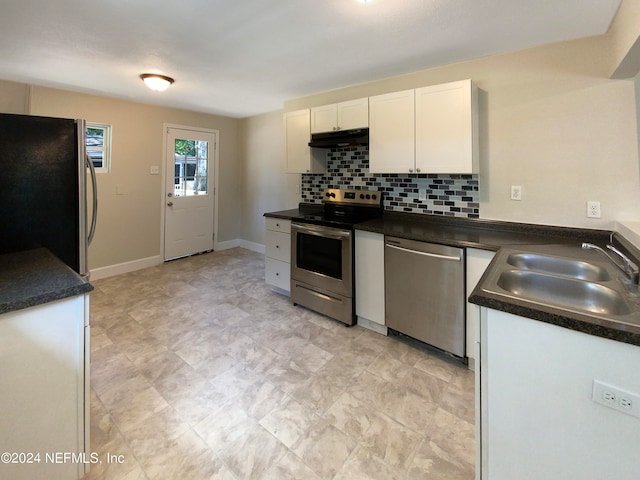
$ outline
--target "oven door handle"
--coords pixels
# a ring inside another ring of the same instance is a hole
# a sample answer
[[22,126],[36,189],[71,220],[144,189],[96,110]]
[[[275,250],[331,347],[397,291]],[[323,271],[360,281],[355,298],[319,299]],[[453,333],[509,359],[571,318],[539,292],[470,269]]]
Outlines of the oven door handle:
[[342,231],[334,229],[328,230],[323,228],[319,228],[297,224],[291,225],[295,229],[302,230],[303,233],[330,238],[338,239],[347,238],[351,236],[352,231]]

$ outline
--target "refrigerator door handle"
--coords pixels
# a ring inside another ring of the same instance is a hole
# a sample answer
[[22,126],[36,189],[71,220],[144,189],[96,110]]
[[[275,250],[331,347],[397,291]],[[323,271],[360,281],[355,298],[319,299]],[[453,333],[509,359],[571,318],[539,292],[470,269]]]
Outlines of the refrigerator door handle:
[[91,159],[87,153],[86,155],[86,164],[89,169],[91,174],[92,192],[92,198],[93,202],[92,209],[92,219],[87,241],[90,245],[93,239],[96,227],[97,217],[98,204],[97,195],[97,181],[95,168]]

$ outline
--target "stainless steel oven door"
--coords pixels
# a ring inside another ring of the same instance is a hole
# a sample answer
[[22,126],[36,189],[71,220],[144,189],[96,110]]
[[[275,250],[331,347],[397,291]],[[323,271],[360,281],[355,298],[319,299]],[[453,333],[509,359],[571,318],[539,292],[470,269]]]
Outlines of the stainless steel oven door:
[[293,222],[291,226],[291,278],[318,288],[352,298],[353,290],[353,275],[352,268],[353,264],[352,247],[353,237],[352,230],[335,228],[309,224],[302,224]]

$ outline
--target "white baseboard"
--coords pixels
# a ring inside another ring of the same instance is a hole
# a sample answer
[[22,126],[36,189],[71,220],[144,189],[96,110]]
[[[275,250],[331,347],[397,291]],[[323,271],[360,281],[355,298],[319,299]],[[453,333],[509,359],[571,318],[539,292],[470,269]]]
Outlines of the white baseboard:
[[265,252],[265,245],[245,240],[240,240],[240,242],[239,246],[241,247],[255,252],[264,254]]
[[[146,268],[152,267],[161,264],[165,260],[159,255],[151,257],[94,269],[90,270],[90,280],[97,280]],[[244,248],[253,251],[264,254],[265,252],[265,246],[259,243],[238,239],[220,242],[214,245],[214,251],[220,251],[238,247]]]
[[216,242],[214,245],[214,251],[218,251],[225,250],[237,247],[241,246],[240,245],[240,241],[239,239],[235,239],[233,240],[226,241],[220,242]]
[[134,271],[155,266],[163,263],[162,257],[158,255],[158,256],[149,257],[132,261],[94,269],[90,269],[90,280],[97,280]]

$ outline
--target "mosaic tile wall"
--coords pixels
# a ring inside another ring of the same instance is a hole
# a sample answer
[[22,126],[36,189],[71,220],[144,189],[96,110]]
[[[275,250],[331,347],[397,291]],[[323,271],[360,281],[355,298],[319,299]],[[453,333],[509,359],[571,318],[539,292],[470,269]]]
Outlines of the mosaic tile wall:
[[[369,174],[368,147],[349,147],[333,149],[327,152],[327,174],[302,174],[302,202],[321,203],[324,188],[361,188],[384,191],[384,206],[386,210],[427,214],[432,214],[472,218],[479,218],[479,193],[477,175],[439,175],[417,174],[412,175],[390,174]],[[425,200],[419,199],[420,189],[427,191]]]

